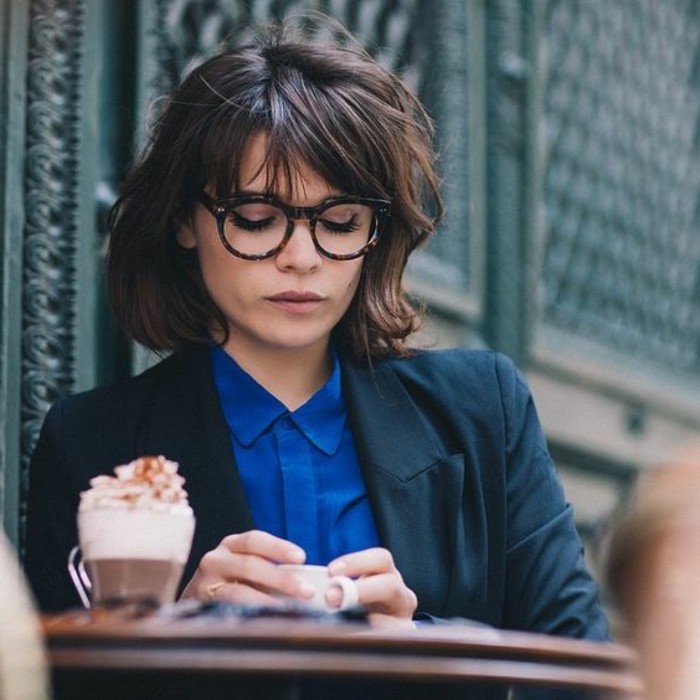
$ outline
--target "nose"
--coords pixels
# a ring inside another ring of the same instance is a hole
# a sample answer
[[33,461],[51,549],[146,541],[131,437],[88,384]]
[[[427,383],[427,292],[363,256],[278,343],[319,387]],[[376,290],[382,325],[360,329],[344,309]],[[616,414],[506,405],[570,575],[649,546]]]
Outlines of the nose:
[[295,219],[293,231],[285,246],[275,257],[275,262],[280,269],[293,269],[305,272],[313,270],[320,266],[322,262],[322,256],[316,248],[311,233],[309,220],[303,219]]

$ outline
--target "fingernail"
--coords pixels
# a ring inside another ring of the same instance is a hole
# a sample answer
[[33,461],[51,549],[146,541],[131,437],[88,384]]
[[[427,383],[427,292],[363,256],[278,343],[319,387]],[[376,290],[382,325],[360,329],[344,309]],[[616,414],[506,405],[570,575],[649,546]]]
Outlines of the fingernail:
[[340,590],[335,587],[331,587],[326,591],[325,596],[326,601],[328,605],[335,608],[339,606],[342,600],[342,594]]
[[297,548],[291,548],[287,550],[287,555],[291,562],[298,563],[304,563],[306,556],[304,550]]
[[302,583],[300,590],[301,594],[304,598],[310,599],[314,596],[315,592],[315,588],[311,584],[307,583]]

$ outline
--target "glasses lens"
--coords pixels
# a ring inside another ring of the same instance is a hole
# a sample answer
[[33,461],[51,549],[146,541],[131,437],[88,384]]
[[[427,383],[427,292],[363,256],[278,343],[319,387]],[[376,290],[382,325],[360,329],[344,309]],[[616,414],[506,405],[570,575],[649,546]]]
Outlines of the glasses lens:
[[360,251],[369,241],[374,231],[375,223],[375,212],[371,206],[359,203],[339,203],[326,208],[318,216],[315,231],[317,240],[321,248],[329,253],[337,255],[348,255]]
[[262,255],[278,247],[283,241],[287,224],[287,220],[284,212],[273,204],[262,202],[248,202],[227,209],[224,225],[224,234],[230,246],[240,253],[253,256]]

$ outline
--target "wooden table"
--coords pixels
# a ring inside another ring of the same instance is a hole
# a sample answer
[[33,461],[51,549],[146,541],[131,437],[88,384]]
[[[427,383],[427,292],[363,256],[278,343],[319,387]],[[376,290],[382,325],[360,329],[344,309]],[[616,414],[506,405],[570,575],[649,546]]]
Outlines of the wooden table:
[[354,698],[506,698],[510,687],[519,689],[513,697],[525,697],[536,688],[549,691],[532,697],[571,698],[640,699],[641,691],[631,651],[624,647],[463,625],[426,626],[411,630],[381,630],[357,623],[336,623],[283,619],[161,619],[157,617],[129,620],[111,618],[95,619],[83,611],[64,615],[44,617],[42,622],[57,700],[169,698],[263,698],[267,699]]

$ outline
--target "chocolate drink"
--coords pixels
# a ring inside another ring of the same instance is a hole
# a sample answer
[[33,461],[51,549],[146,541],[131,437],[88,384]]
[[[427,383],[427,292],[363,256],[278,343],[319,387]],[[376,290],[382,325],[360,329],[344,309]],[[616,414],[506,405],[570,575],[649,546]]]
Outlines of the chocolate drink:
[[189,552],[196,523],[183,486],[184,479],[177,474],[178,465],[160,456],[146,456],[115,468],[115,476],[100,475],[90,480],[91,489],[82,492],[77,517],[80,550],[89,581],[83,581],[89,593],[73,578],[84,605],[108,602],[149,600],[160,605],[174,602]]
[[114,601],[129,601],[152,600],[159,605],[171,602],[175,599],[177,589],[185,563],[171,560],[123,558],[121,559],[98,559],[84,562],[92,585],[92,595],[94,603]]

